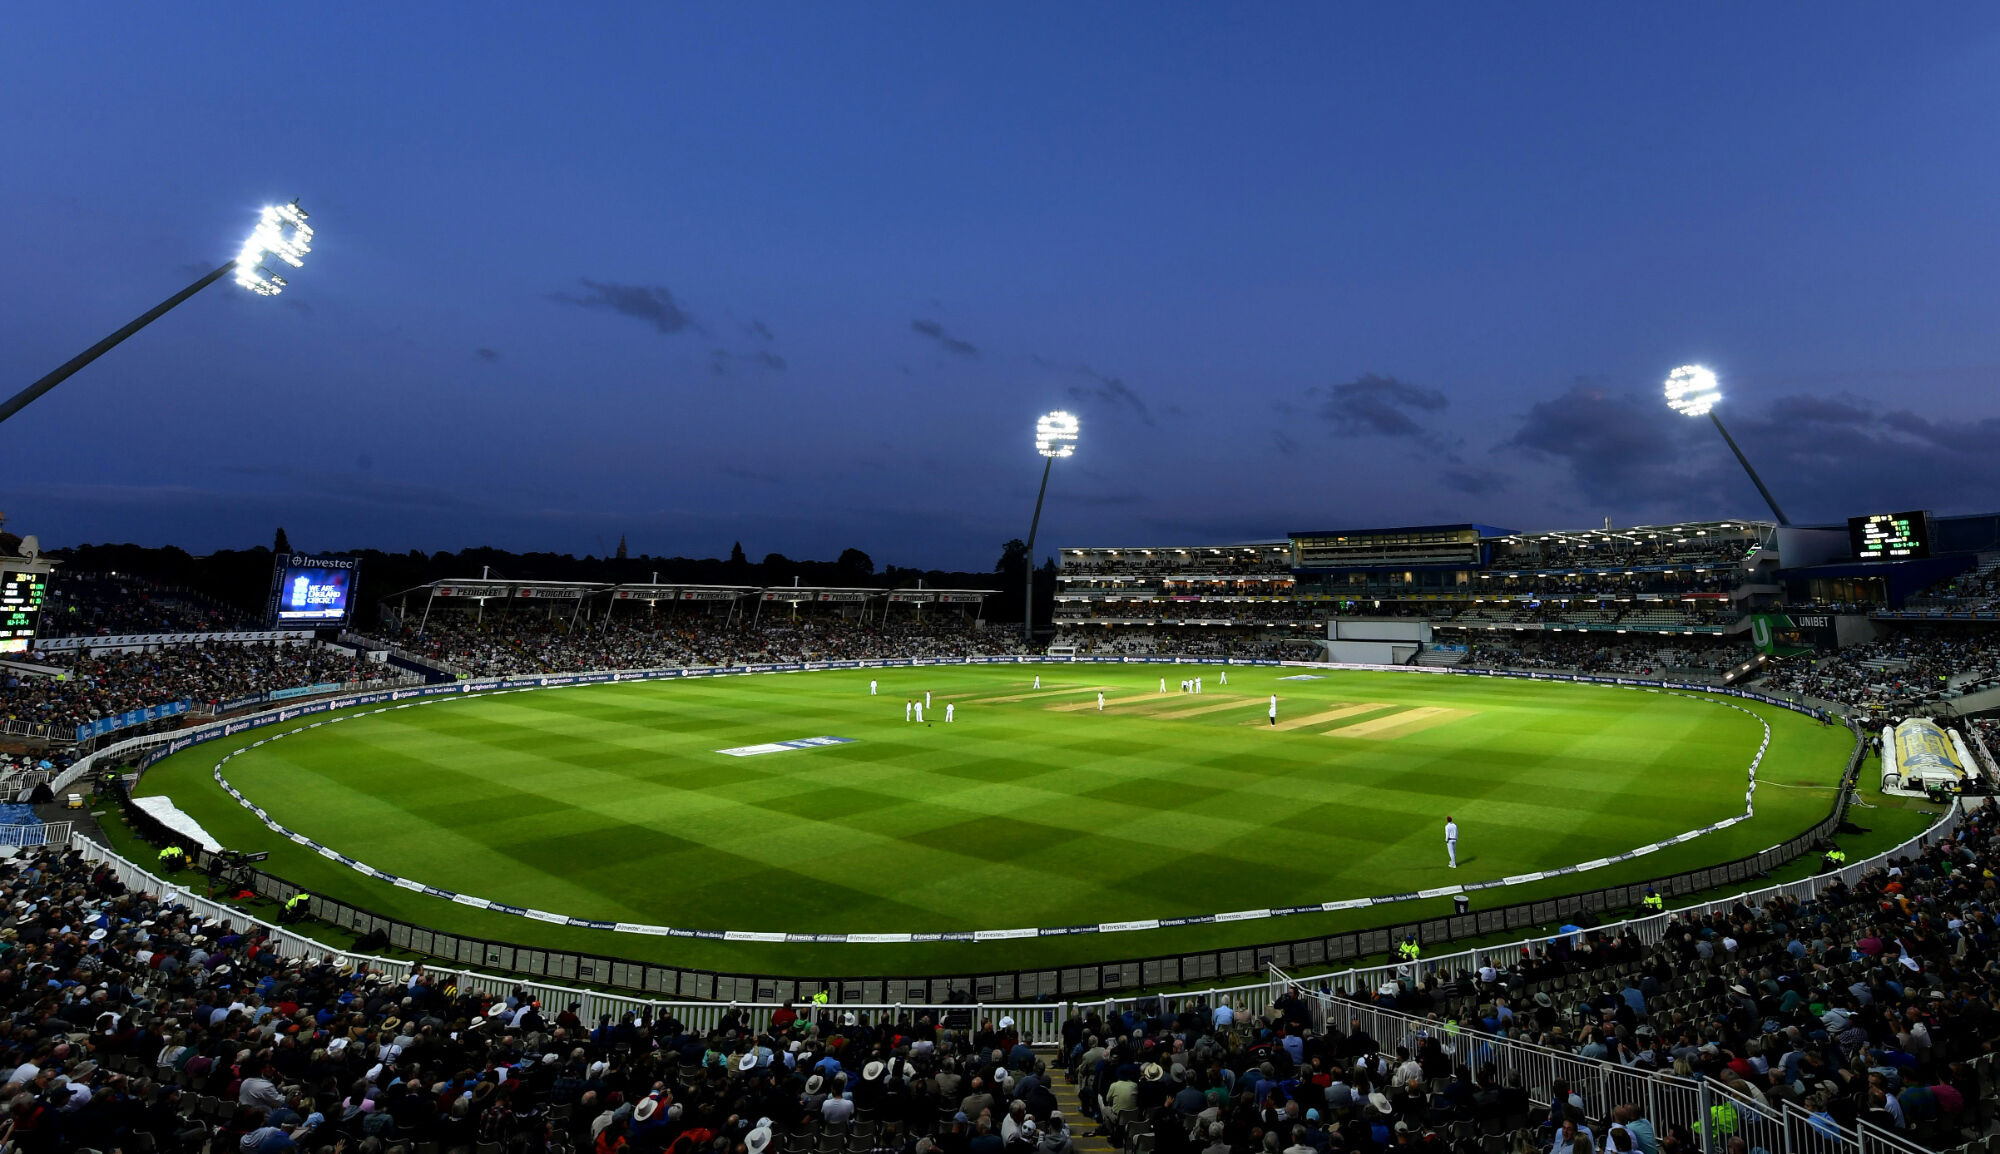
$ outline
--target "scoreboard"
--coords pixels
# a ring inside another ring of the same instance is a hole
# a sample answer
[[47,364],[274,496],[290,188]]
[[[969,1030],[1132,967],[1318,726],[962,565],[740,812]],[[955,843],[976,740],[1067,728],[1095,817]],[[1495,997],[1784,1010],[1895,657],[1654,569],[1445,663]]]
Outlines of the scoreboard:
[[18,653],[27,651],[35,638],[50,575],[45,571],[9,570],[0,574],[0,653]]
[[351,621],[358,574],[358,560],[350,557],[323,555],[281,554],[276,557],[269,606],[269,626],[275,629],[344,627]]
[[1861,560],[1877,560],[1927,558],[1931,556],[1932,550],[1927,512],[1913,511],[1849,518],[1850,538],[1854,556]]

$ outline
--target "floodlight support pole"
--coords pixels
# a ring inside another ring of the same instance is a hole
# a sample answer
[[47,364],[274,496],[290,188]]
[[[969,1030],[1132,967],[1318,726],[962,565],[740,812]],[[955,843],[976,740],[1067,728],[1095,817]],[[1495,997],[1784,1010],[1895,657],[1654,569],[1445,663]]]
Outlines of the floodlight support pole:
[[3,422],[114,347],[178,305],[235,269],[237,261],[232,259],[132,321],[0,404],[0,422]]
[[1767,487],[1736,442],[1724,426],[1715,412],[1711,410],[1708,415],[1742,466],[1773,513],[1779,525],[1788,527],[1790,522]]
[[1032,606],[1034,575],[1033,553],[1039,522],[1054,457],[1045,458],[1045,467],[1025,552],[1025,579],[1023,636],[1025,644],[1032,648]]

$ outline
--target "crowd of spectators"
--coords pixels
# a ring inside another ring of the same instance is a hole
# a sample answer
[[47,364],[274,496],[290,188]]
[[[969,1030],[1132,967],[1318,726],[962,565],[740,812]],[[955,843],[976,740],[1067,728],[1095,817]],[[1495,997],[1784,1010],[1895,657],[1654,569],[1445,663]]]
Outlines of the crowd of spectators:
[[393,981],[343,960],[281,958],[258,926],[207,919],[124,888],[114,875],[69,853],[43,850],[0,863],[0,908],[7,908],[0,988],[8,1013],[0,1037],[9,1114],[0,1131],[23,1154],[81,1150],[254,1154],[498,1150],[526,1154],[585,1149],[600,1154],[802,1154],[808,1148],[962,1154],[1070,1154],[1069,1130],[1053,1103],[1047,1067],[1005,1016],[947,1028],[931,1010],[878,1017],[823,1007],[781,1011],[760,1030],[732,1010],[711,1029],[695,1030],[671,1015],[579,1018],[580,1004],[543,1005],[521,989],[505,997],[474,993],[421,969]]
[[1020,639],[1004,626],[981,628],[951,612],[873,622],[830,614],[792,615],[783,608],[766,618],[747,621],[722,617],[670,616],[588,621],[526,613],[494,613],[481,618],[469,613],[434,613],[426,620],[408,622],[390,638],[398,647],[472,676],[499,676],[587,670],[716,666],[740,663],[884,659],[914,656],[943,658],[1020,653]]
[[[1351,1003],[1292,993],[1256,1015],[1222,1003],[1142,1001],[1073,1012],[1057,1054],[1037,1053],[1004,1015],[949,1020],[923,1008],[878,1016],[826,1007],[788,1008],[760,1026],[731,1010],[710,1029],[693,1029],[670,1014],[580,1019],[577,1006],[474,993],[421,969],[393,980],[341,961],[279,957],[259,927],[209,919],[124,888],[108,870],[51,848],[0,862],[0,988],[7,1141],[26,1154],[88,1149],[192,1154],[500,1149],[519,1154],[591,1149],[596,1154],[795,1154],[823,1150],[942,1154],[1066,1154],[1085,1131],[1163,1154],[1420,1154],[1484,1150],[1687,1154],[1749,1134],[1748,1113],[1790,1100],[1828,1131],[1867,1120],[1921,1145],[1944,1149],[1990,1129],[1994,1104],[1974,1065],[2000,1047],[2000,940],[1988,910],[1999,897],[2000,825],[1992,808],[1975,811],[1952,840],[1803,902],[1778,899],[1674,919],[1650,948],[1629,932],[1578,931],[1523,950],[1513,964],[1384,984],[1367,1002],[1436,1023],[1420,1034],[1370,1037]],[[1627,1104],[1595,1117],[1564,1087],[1501,1079],[1478,1044],[1481,1033],[1717,1085],[1704,1136]],[[1074,1082],[1081,1111],[1064,1116],[1056,1078]]]
[[1525,641],[1513,637],[1493,643],[1474,638],[1465,665],[1479,668],[1546,670],[1654,676],[1716,677],[1747,658],[1751,651],[1743,639],[1709,635],[1664,638],[1657,635],[1535,634]]
[[195,706],[212,708],[221,703],[260,692],[322,683],[375,680],[397,671],[363,659],[350,651],[311,644],[241,643],[213,642],[159,647],[142,651],[92,653],[86,650],[61,650],[35,655],[42,675],[8,668],[0,678],[0,716],[26,726],[46,726],[57,736],[89,720],[185,699]]
[[1284,660],[1316,660],[1324,656],[1323,634],[1308,638],[1288,637],[1278,630],[1189,627],[1171,628],[1159,631],[1140,628],[1096,628],[1060,621],[1055,646],[1074,646],[1078,656],[1146,657],[1159,655]]
[[1961,612],[1989,612],[2000,606],[2000,566],[1989,566],[1959,574],[1909,599],[1903,607],[1913,609],[1943,609]]
[[1799,657],[1780,662],[1764,679],[1759,688],[1819,697],[1852,708],[1873,711],[1911,707],[1978,690],[2000,681],[2000,630],[1931,626],[1911,630],[1814,658]]
[[[1387,986],[1369,1000],[1403,1013],[1437,1020],[1442,1047],[1421,1063],[1424,1084],[1449,1083],[1424,1106],[1426,1123],[1481,1117],[1497,1087],[1488,1072],[1466,1068],[1475,1033],[1491,1034],[1641,1070],[1712,1080],[1738,1100],[1768,1107],[1789,1100],[1827,1124],[1851,1128],[1861,1118],[1935,1150],[1956,1145],[1992,1129],[1995,1103],[1974,1066],[2000,1051],[2000,938],[1991,910],[2000,897],[2000,809],[1975,809],[1954,836],[1914,858],[1898,859],[1849,885],[1834,882],[1815,899],[1740,903],[1710,915],[1674,917],[1657,945],[1645,946],[1631,933],[1578,932],[1523,951],[1515,965],[1451,974],[1417,987]],[[1718,1143],[1737,1131],[1739,1116],[1729,1111],[1714,1117]],[[1576,1118],[1603,1139],[1606,1119]],[[1419,1089],[1400,1075],[1390,1086]],[[1344,1018],[1335,999],[1328,1015]],[[1339,1071],[1338,1060],[1314,1067]]]
[[71,573],[59,569],[52,575],[38,633],[47,637],[124,636],[164,633],[217,632],[262,628],[236,610],[192,591],[163,588],[135,576],[92,573]]

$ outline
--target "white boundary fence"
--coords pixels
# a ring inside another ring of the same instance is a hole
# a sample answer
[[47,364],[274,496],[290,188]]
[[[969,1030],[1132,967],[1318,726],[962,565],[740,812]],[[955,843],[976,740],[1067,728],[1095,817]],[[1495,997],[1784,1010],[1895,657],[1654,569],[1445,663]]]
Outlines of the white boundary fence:
[[[473,971],[336,949],[286,928],[245,915],[244,911],[206,898],[188,888],[160,878],[80,833],[67,839],[89,861],[107,863],[125,887],[187,906],[198,916],[265,928],[279,956],[347,959],[368,970],[402,982],[415,970],[452,979],[462,989],[502,996],[519,989],[550,1006],[563,1007],[580,1002],[579,1015],[590,1023],[606,1013],[615,1017],[628,1012],[654,1017],[671,1014],[693,1029],[706,1031],[733,1008],[753,1026],[766,1027],[781,1004],[651,1000]],[[838,1012],[866,1013],[872,1017],[918,1011],[952,1017],[968,1028],[1009,1015],[1032,1045],[1047,1046],[1059,1043],[1066,1003],[995,1005],[864,1004],[843,1001],[832,1007]]]
[[[1034,1045],[1059,1042],[1061,1025],[1072,1007],[1127,1008],[1137,1004],[1158,1002],[1170,1011],[1227,1001],[1243,1013],[1262,1013],[1286,985],[1335,996],[1374,989],[1387,979],[1463,972],[1488,963],[1505,966],[1518,958],[1522,948],[1549,940],[1536,938],[1426,959],[1418,963],[1357,968],[1324,975],[1290,976],[1273,968],[1270,981],[1176,993],[1025,1003],[942,1006],[925,1003],[837,1003],[840,1009],[878,1013],[925,1007],[939,1011],[960,1010],[990,1018],[1009,1014]],[[414,963],[335,949],[283,927],[260,921],[156,876],[87,837],[70,834],[67,842],[91,861],[106,861],[126,886],[189,905],[202,915],[265,926],[283,956],[341,956],[397,978],[406,977]],[[780,1004],[644,999],[424,963],[417,963],[428,972],[454,975],[464,987],[501,993],[523,987],[555,1005],[582,1001],[591,1014],[670,1011],[692,1026],[715,1021],[731,1004],[752,1015],[752,1021],[766,1021]],[[1814,896],[1835,879],[1850,882],[1896,858],[1908,856],[1952,835],[1963,815],[1957,804],[1936,826],[1888,851],[1830,873],[1673,910],[1665,914],[1597,927],[1589,932],[1617,932],[1630,925],[1647,942],[1657,941],[1669,918],[1726,909],[1741,901],[1758,902],[1781,896],[1802,899]],[[41,828],[69,835],[68,822]]]

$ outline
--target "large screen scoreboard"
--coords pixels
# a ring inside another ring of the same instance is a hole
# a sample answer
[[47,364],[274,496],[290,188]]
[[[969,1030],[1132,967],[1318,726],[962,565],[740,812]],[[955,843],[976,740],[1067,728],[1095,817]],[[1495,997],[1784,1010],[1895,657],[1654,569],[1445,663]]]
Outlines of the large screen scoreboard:
[[29,649],[36,635],[49,580],[49,573],[14,569],[0,572],[0,653],[21,653]]
[[1849,519],[1850,538],[1854,555],[1859,560],[1876,560],[1928,558],[1932,551],[1928,513],[1921,511],[1862,516]]
[[275,628],[331,628],[344,626],[350,623],[358,575],[358,561],[349,557],[282,554],[276,558],[270,602],[270,627]]

